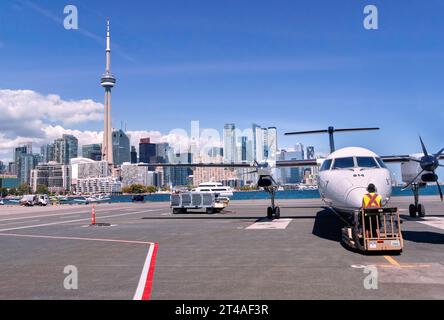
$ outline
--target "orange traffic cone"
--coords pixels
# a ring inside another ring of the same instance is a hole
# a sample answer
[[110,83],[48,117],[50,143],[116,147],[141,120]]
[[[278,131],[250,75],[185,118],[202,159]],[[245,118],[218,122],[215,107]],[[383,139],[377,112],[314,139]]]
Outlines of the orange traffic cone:
[[91,225],[95,225],[96,223],[95,207],[94,205],[92,208],[91,223]]

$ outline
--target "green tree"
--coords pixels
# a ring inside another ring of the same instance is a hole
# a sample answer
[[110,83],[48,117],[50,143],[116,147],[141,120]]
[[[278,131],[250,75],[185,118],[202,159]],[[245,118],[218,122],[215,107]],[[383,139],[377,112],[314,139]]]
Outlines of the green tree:
[[153,193],[157,192],[157,187],[153,186],[149,186],[145,187],[145,192],[148,193]]
[[122,192],[132,194],[140,194],[145,193],[145,188],[143,185],[139,184],[133,184],[133,185],[126,187],[122,189]]
[[37,184],[36,193],[39,194],[48,194],[49,192],[48,187],[45,185],[39,184],[38,186]]
[[18,188],[18,193],[21,195],[27,194],[31,193],[31,189],[28,183],[25,183],[21,184]]
[[10,188],[8,194],[10,195],[14,195],[12,196],[18,195],[18,192],[16,188]]
[[0,188],[0,197],[6,197],[8,194],[8,190],[5,188]]

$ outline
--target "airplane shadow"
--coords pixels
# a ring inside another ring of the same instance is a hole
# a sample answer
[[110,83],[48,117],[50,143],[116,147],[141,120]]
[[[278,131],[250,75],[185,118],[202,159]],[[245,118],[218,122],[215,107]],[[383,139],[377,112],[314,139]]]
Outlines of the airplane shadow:
[[317,236],[320,238],[328,240],[337,242],[341,242],[341,228],[345,225],[343,221],[336,216],[329,208],[325,208],[318,212],[315,218],[315,222],[313,227],[312,234]]
[[[257,222],[266,221],[270,220],[265,216],[246,216],[248,215],[242,216],[225,216],[222,214],[208,214],[200,212],[191,212],[186,213],[180,213],[168,216],[161,216],[143,217],[140,219],[147,220],[245,220]],[[300,215],[296,216],[282,215],[281,218],[284,219],[316,219],[316,216],[310,215]]]
[[363,252],[359,250],[349,247],[343,243],[342,238],[342,228],[347,225],[342,219],[349,221],[351,217],[350,215],[338,213],[341,217],[340,219],[333,211],[328,208],[324,208],[324,209],[318,212],[316,216],[315,221],[312,232],[312,234],[320,238],[339,243],[343,248],[350,252],[355,253],[366,256],[380,256],[386,254],[399,255],[399,252]]
[[444,234],[440,233],[433,232],[427,231],[402,231],[403,236],[404,240],[410,241],[418,243],[443,244],[444,244]]

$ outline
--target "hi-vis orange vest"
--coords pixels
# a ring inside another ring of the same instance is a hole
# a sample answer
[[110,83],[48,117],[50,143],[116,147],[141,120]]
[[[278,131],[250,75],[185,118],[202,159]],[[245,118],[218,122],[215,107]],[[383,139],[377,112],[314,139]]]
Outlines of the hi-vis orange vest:
[[380,208],[381,206],[381,202],[382,198],[379,194],[375,193],[371,193],[364,195],[363,202],[363,208]]

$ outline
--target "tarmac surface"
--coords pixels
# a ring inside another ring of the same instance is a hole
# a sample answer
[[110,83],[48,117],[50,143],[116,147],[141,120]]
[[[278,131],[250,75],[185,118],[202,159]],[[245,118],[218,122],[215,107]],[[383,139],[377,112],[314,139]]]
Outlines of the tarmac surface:
[[[0,207],[0,299],[218,299],[444,299],[444,204],[436,197],[421,197],[428,213],[425,219],[408,217],[408,206],[412,199],[408,197],[392,198],[391,205],[400,208],[403,219],[404,252],[399,255],[365,255],[348,250],[340,243],[343,220],[317,200],[279,200],[282,220],[270,221],[264,219],[269,200],[233,201],[223,213],[210,215],[198,212],[187,214],[173,215],[168,203],[138,203],[100,204],[95,207],[97,223],[108,223],[112,226],[90,226],[92,205],[66,205],[51,207]],[[77,289],[69,289],[77,283]]]

